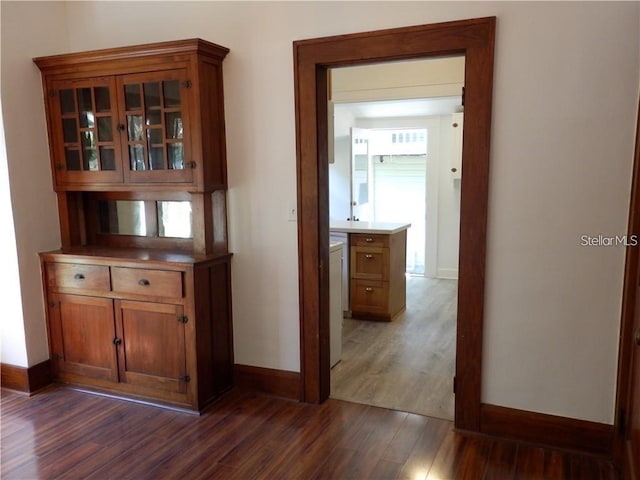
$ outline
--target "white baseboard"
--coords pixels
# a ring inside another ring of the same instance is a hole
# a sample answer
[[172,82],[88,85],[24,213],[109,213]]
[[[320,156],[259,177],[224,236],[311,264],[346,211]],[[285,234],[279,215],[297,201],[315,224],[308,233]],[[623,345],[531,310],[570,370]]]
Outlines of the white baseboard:
[[458,269],[450,269],[438,268],[437,273],[437,278],[446,279],[458,279]]

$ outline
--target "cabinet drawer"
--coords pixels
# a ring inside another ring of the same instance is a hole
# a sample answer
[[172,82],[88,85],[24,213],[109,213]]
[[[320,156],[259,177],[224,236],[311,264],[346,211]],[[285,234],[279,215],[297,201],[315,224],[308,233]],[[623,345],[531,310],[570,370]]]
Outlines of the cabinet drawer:
[[353,246],[376,247],[389,247],[389,235],[385,234],[350,234],[350,245]]
[[176,298],[182,298],[183,294],[182,279],[182,273],[177,271],[156,270],[118,267],[111,267],[113,290],[123,294],[146,295],[157,297]]
[[389,286],[388,282],[381,282],[362,280],[351,280],[351,308],[353,311],[368,312],[376,314],[382,314],[386,313],[388,308]]
[[46,269],[47,285],[52,289],[71,289],[82,290],[105,291],[110,291],[109,267],[105,266],[65,263],[46,263]]
[[358,279],[378,280],[383,281],[388,280],[389,274],[389,249],[377,247],[352,247],[350,257],[351,278]]

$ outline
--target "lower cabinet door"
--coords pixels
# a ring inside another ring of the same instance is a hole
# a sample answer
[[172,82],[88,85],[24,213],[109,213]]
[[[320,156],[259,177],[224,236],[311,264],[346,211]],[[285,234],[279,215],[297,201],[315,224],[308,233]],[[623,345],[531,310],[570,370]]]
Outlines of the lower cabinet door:
[[389,316],[388,308],[389,304],[389,284],[385,282],[381,282],[364,280],[352,280],[350,289],[351,295],[351,309],[354,315],[361,314],[370,314],[376,316]]
[[176,393],[186,393],[186,385],[190,378],[186,371],[185,326],[182,306],[167,304],[133,301],[115,300],[118,360],[120,381],[148,389]]
[[50,333],[52,356],[52,366],[55,374],[72,374],[118,382],[118,373],[114,342],[115,334],[113,307],[112,299],[78,295],[58,294],[53,293],[49,297]]

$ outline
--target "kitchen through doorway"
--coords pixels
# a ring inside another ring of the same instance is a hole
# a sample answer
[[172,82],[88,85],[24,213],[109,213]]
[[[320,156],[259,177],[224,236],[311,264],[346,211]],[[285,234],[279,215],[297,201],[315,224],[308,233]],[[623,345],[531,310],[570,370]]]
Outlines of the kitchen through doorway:
[[[329,108],[329,129],[335,142],[329,148],[329,224],[335,220],[370,222],[411,223],[407,236],[406,281],[406,309],[390,322],[351,319],[349,315],[348,294],[343,297],[342,349],[339,362],[331,367],[331,397],[351,401],[452,420],[454,415],[453,378],[455,371],[455,348],[457,313],[457,274],[460,212],[461,146],[463,121],[462,88],[464,77],[464,57],[428,60],[431,71],[440,72],[448,67],[457,71],[457,76],[446,89],[441,81],[437,87],[443,95],[415,98],[387,98],[379,100],[344,101],[349,95],[362,98],[363,92],[341,91],[340,71],[344,71],[347,82],[357,77],[357,72],[345,71],[354,69],[379,79],[385,76],[362,72],[363,67],[350,67],[332,70],[332,90]],[[385,95],[402,93],[403,88],[385,86]],[[364,82],[368,96],[375,96],[371,83]],[[350,282],[347,273],[342,280]],[[343,257],[350,253],[345,247]],[[356,80],[355,85],[364,86]]]

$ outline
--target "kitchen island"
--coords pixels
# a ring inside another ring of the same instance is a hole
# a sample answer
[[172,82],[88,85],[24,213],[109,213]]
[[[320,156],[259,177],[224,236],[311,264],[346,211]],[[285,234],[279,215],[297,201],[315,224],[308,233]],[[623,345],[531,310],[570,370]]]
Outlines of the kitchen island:
[[349,285],[348,302],[352,317],[358,319],[390,321],[406,308],[406,236],[410,223],[365,222],[361,221],[330,221],[331,238],[341,237],[347,239],[349,260],[347,263],[346,276]]

